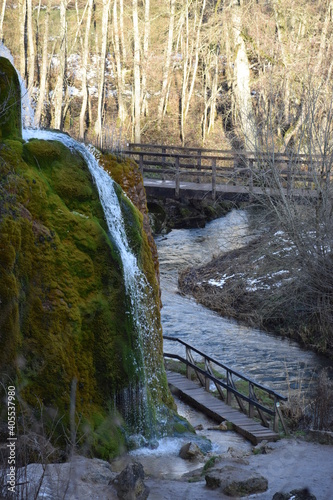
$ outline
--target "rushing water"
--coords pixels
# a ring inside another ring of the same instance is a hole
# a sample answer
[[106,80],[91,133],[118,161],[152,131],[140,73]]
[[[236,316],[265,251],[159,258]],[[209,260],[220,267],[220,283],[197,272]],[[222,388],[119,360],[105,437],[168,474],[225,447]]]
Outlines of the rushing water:
[[[300,348],[298,344],[288,339],[281,338],[265,332],[242,325],[233,320],[226,319],[196,303],[194,299],[179,295],[177,287],[177,279],[179,270],[191,265],[199,265],[208,262],[214,255],[237,248],[245,244],[249,237],[248,221],[246,211],[234,210],[226,216],[210,223],[204,229],[192,229],[174,230],[166,236],[156,237],[160,263],[162,296],[163,307],[162,312],[162,322],[164,335],[180,338],[223,363],[278,391],[286,393],[291,389],[306,387],[320,368],[330,364],[327,360],[313,353]],[[184,355],[184,348],[172,341],[165,341],[164,350]]]
[[[147,384],[149,385],[150,379],[156,375],[149,372],[151,352],[145,349],[149,339],[153,315],[158,313],[155,309],[151,290],[145,276],[138,266],[136,257],[131,251],[127,238],[122,214],[114,182],[108,174],[99,164],[94,150],[64,134],[45,130],[23,129],[23,139],[27,141],[33,138],[51,141],[59,141],[70,149],[79,152],[85,160],[96,185],[104,212],[110,236],[120,255],[123,271],[126,291],[129,302],[129,313],[131,313],[137,342],[136,349],[132,351],[132,359],[128,359],[128,364],[132,363],[136,370],[138,378],[134,386],[129,386],[121,396],[121,404],[127,423],[132,422],[136,432],[143,432],[152,425],[148,408],[147,393]],[[151,301],[146,299],[151,295]]]

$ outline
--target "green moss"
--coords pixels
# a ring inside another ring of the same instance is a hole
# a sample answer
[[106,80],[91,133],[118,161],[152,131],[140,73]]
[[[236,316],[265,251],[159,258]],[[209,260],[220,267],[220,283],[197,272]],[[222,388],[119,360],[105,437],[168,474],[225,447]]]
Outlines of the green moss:
[[[17,378],[17,388],[28,407],[34,407],[37,401],[46,408],[56,409],[63,428],[69,427],[70,388],[73,378],[77,379],[76,411],[92,430],[91,449],[100,456],[109,457],[118,452],[122,444],[121,432],[112,428],[107,416],[109,403],[115,400],[116,395],[137,379],[136,356],[132,353],[135,344],[133,324],[126,312],[128,307],[119,255],[108,236],[102,208],[88,169],[81,156],[57,143],[33,140],[23,145],[18,141],[8,141],[0,146],[0,187],[2,194],[0,205],[0,266],[3,271],[0,278],[1,325],[0,354],[1,371]],[[156,303],[156,314],[152,320],[148,350],[157,354],[152,357],[152,370],[157,375],[155,385],[149,397],[154,414],[157,401],[173,407],[163,367],[158,288],[149,242],[142,226],[142,216],[117,187],[118,194],[130,244],[150,283],[147,293],[152,294]],[[92,421],[97,411],[103,422],[100,426]],[[78,439],[85,434],[84,428],[79,426]]]
[[16,71],[8,59],[0,57],[0,134],[0,138],[4,139],[7,138],[22,137],[21,124],[21,92],[20,85]]

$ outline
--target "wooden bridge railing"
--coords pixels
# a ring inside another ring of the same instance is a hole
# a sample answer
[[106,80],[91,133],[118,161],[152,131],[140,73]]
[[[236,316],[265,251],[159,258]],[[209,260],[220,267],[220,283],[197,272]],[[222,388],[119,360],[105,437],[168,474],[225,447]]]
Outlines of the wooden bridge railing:
[[[274,175],[278,172],[279,180],[289,195],[297,182],[297,188],[310,189],[314,188],[313,165],[314,158],[309,159],[307,155],[297,155],[297,158],[278,153],[271,154],[265,153],[257,154],[252,152],[178,147],[174,146],[129,143],[127,150],[121,151],[124,155],[129,156],[136,160],[143,175],[150,178],[166,180],[171,180],[175,182],[175,196],[179,197],[181,181],[186,182],[207,183],[211,185],[212,198],[215,199],[218,184],[229,184],[246,187],[251,195],[256,185],[262,185],[263,178],[267,188],[275,182]],[[272,163],[279,168],[272,173]]]
[[[182,344],[185,348],[186,358],[176,354],[164,352],[164,357],[167,358],[175,359],[186,365],[186,374],[187,378],[191,379],[192,373],[195,373],[201,385],[209,392],[211,383],[213,382],[216,390],[223,401],[225,401],[230,406],[234,398],[242,412],[252,418],[255,416],[255,410],[262,423],[265,427],[269,427],[269,422],[265,415],[269,415],[273,421],[273,430],[278,433],[279,421],[281,422],[283,430],[287,435],[287,429],[280,408],[280,401],[287,401],[286,397],[269,388],[258,383],[241,373],[218,361],[180,339],[168,336],[163,336],[164,339]],[[220,379],[214,375],[212,365],[216,365],[218,371],[223,370]],[[194,359],[193,353],[200,354],[204,368],[202,368],[198,365],[200,362]],[[264,403],[260,398],[265,394],[272,402],[271,407]],[[235,383],[240,380],[246,382],[247,390],[245,390]]]

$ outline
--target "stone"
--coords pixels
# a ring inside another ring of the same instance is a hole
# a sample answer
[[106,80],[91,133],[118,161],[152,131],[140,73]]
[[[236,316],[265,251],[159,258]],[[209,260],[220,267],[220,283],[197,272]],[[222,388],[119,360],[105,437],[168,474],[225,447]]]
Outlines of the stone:
[[220,468],[214,468],[206,473],[205,478],[207,487],[214,489],[220,488],[224,494],[233,497],[240,497],[262,492],[266,491],[268,487],[268,482],[266,478],[254,472],[239,467],[231,466],[227,466]]
[[179,453],[179,457],[186,460],[192,460],[199,459],[203,458],[203,454],[200,449],[198,445],[192,442],[189,442],[182,446],[182,447]]
[[295,489],[288,493],[284,493],[280,492],[275,493],[272,499],[273,500],[316,500],[315,496],[311,494],[307,487],[303,489]]
[[144,483],[144,470],[142,464],[139,462],[134,462],[127,465],[123,471],[113,480],[113,484],[117,492],[118,498],[122,500],[147,500],[150,490]]

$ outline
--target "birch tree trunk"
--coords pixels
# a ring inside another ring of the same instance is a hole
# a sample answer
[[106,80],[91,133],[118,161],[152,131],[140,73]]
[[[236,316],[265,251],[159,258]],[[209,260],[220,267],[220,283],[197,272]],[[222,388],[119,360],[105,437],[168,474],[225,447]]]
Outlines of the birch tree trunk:
[[27,49],[26,28],[26,0],[19,0],[19,27],[20,49],[20,61],[19,65],[21,77],[24,79],[26,78],[27,70],[27,60],[26,53]]
[[150,0],[145,0],[145,17],[144,28],[143,51],[141,76],[142,105],[142,115],[147,117],[148,113],[148,108],[147,91],[146,87],[147,83],[147,76],[148,54],[149,43],[150,27]]
[[290,98],[290,81],[288,71],[288,64],[287,55],[285,49],[285,42],[283,39],[283,33],[285,30],[282,13],[282,8],[280,4],[280,0],[273,0],[273,6],[275,18],[276,31],[280,47],[282,62],[285,69],[284,82],[284,96],[283,100],[284,104],[284,108],[283,113],[286,123],[288,123],[290,118],[289,116]]
[[239,118],[244,138],[245,149],[249,151],[254,151],[256,147],[256,143],[257,137],[255,119],[252,105],[250,87],[250,76],[249,63],[247,55],[245,43],[242,36],[241,7],[237,6],[232,7],[232,23],[234,32],[235,44],[235,51],[236,55],[234,63],[234,81],[233,90],[235,98],[236,112]]
[[54,119],[53,128],[62,130],[63,125],[63,93],[65,73],[66,61],[66,41],[67,33],[66,20],[66,16],[67,0],[61,0],[60,7],[60,34],[59,38],[60,44],[59,48],[58,65],[58,72],[56,84],[54,91]]
[[98,95],[97,114],[97,118],[95,124],[95,132],[101,148],[102,146],[102,120],[104,97],[105,70],[105,63],[107,50],[108,32],[109,11],[110,7],[110,0],[103,0],[102,27],[102,42],[100,58],[100,65],[99,86]]
[[33,89],[34,80],[35,64],[35,57],[34,36],[33,32],[32,11],[32,0],[27,0],[27,27],[28,49],[28,89],[30,96]]
[[122,66],[120,47],[120,42],[118,21],[117,0],[114,0],[113,11],[113,17],[114,39],[114,45],[117,74],[117,87],[118,109],[118,117],[121,123],[124,123],[127,114],[125,106],[123,101],[124,85],[124,74]]
[[163,73],[162,82],[161,94],[158,107],[158,125],[160,126],[162,120],[167,106],[167,95],[170,76],[170,71],[173,41],[174,26],[175,20],[175,0],[170,0],[170,17],[169,24],[168,39],[167,46],[165,54],[165,60]]
[[3,25],[5,13],[6,5],[6,0],[3,0],[0,16],[0,40],[2,43],[4,39],[3,34]]
[[138,0],[133,0],[133,24],[134,46],[134,88],[134,140],[136,143],[140,143],[141,137],[141,93],[140,70],[140,38],[138,20]]
[[93,0],[88,0],[87,17],[85,34],[83,50],[81,68],[82,66],[82,103],[79,121],[79,135],[82,140],[85,136],[86,128],[86,116],[88,100],[87,74],[87,70],[89,53],[89,40],[90,30],[92,15],[93,4]]
[[46,92],[47,74],[48,60],[48,46],[49,26],[50,8],[51,4],[51,0],[48,0],[47,9],[45,14],[44,23],[44,32],[42,54],[42,61],[40,79],[40,91],[35,113],[35,124],[37,127],[40,126],[42,113],[44,105],[44,101]]

